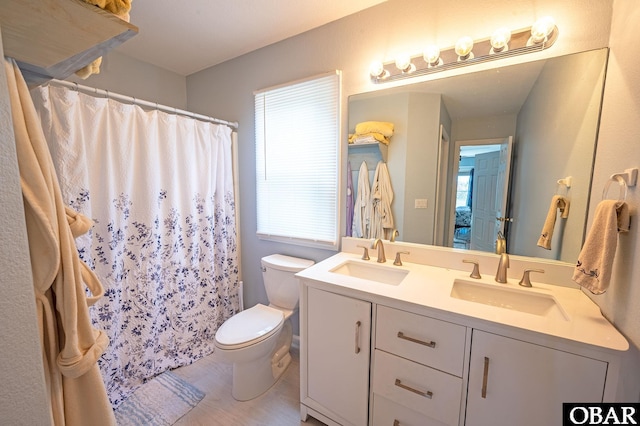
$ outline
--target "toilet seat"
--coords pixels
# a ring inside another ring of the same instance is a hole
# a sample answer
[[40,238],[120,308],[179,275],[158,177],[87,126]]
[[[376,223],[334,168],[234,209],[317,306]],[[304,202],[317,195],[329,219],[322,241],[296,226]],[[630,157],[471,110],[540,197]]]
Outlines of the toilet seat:
[[252,308],[242,311],[225,321],[215,334],[215,344],[218,348],[226,350],[240,349],[260,342],[270,337],[281,329],[284,322],[284,313],[277,309],[266,306],[261,304],[257,304]]

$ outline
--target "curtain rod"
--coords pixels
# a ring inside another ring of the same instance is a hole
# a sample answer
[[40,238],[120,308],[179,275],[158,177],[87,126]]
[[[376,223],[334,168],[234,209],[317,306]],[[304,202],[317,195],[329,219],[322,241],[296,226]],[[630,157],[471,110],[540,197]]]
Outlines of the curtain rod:
[[156,109],[164,112],[177,114],[205,121],[228,126],[234,130],[238,129],[238,122],[231,122],[171,107],[152,102],[141,100],[130,96],[114,93],[107,90],[95,88],[78,84],[74,82],[53,79],[47,83],[64,87],[74,90],[86,92],[92,94],[104,96],[115,100],[132,103],[137,105]]

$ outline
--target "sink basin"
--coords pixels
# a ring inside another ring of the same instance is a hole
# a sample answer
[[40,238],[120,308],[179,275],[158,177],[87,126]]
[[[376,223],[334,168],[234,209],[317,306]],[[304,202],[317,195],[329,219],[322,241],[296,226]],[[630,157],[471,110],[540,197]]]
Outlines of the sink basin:
[[390,267],[374,263],[367,263],[348,260],[329,271],[331,272],[344,275],[391,285],[399,285],[409,272],[409,271],[395,267]]
[[525,313],[541,316],[558,318],[568,321],[569,317],[553,295],[536,292],[529,289],[508,287],[500,284],[490,284],[457,279],[454,281],[450,297],[491,306],[518,311]]

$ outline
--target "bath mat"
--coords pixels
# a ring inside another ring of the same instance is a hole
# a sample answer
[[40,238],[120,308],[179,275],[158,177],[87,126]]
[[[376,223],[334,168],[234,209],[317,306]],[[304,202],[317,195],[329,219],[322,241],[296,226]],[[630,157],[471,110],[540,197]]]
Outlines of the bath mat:
[[115,409],[115,415],[118,426],[137,426],[141,425],[162,426],[172,425],[198,404],[206,394],[173,373],[167,371],[154,378],[140,387]]

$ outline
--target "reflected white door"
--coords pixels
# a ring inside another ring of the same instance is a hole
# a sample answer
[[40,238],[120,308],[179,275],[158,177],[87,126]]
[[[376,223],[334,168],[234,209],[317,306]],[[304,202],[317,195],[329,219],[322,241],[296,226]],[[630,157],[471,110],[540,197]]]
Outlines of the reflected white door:
[[499,230],[505,235],[505,214],[507,210],[508,188],[511,160],[512,138],[508,137],[500,146],[500,150],[483,154],[479,154],[475,156],[472,210],[472,222],[470,248],[475,250],[488,251],[495,251],[495,244]]
[[488,152],[490,153],[479,154],[475,156],[472,196],[472,220],[470,248],[474,250],[489,251],[493,251],[495,239],[498,231],[497,211],[496,206],[497,190],[497,185],[500,166],[500,151]]

